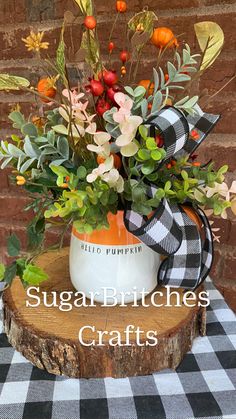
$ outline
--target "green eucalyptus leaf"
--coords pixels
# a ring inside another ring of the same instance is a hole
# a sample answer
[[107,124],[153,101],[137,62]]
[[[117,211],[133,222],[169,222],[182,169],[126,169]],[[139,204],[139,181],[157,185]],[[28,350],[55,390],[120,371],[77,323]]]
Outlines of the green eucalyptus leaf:
[[36,160],[36,158],[32,158],[28,159],[25,163],[24,162],[20,168],[20,173],[22,173],[22,174],[27,171],[30,167]]
[[162,104],[163,96],[161,92],[162,91],[158,91],[154,96],[151,112],[152,113],[160,110]]
[[124,88],[127,93],[131,96],[134,97],[135,95],[134,90],[129,86],[125,86]]
[[167,64],[167,66],[169,78],[171,81],[174,80],[175,76],[177,71],[175,67],[172,63],[168,61]]
[[135,88],[134,93],[134,97],[137,98],[142,97],[146,94],[146,90],[143,86],[139,86]]
[[33,123],[29,122],[21,126],[21,131],[23,135],[31,137],[37,137],[38,135],[38,131],[36,127]]
[[8,152],[15,158],[19,158],[21,156],[25,156],[25,154],[22,150],[18,148],[13,144],[9,143],[8,146]]
[[13,123],[13,127],[17,129],[21,129],[21,128],[26,122],[24,116],[21,112],[17,111],[14,111],[10,113],[8,117]]

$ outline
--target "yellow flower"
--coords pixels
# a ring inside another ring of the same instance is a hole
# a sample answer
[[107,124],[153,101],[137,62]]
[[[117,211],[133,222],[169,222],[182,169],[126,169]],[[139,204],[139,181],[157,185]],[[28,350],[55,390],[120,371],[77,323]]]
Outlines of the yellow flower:
[[22,40],[25,44],[26,48],[29,50],[27,51],[32,51],[39,52],[41,48],[42,49],[48,49],[49,43],[47,42],[42,42],[42,39],[44,35],[44,32],[38,32],[37,34],[32,31],[31,31],[29,36],[26,39],[22,38]]

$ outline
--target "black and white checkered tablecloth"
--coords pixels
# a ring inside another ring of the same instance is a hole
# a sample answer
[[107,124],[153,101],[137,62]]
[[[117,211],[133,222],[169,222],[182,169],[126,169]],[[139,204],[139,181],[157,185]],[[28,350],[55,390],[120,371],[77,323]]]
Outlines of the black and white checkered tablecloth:
[[72,379],[64,377],[57,377],[34,367],[22,356],[9,345],[4,332],[0,336],[0,419],[174,419],[191,419],[195,418],[228,419],[236,419],[236,318],[234,314],[228,307],[220,293],[215,289],[210,280],[207,280],[206,285],[210,293],[211,305],[208,310],[207,325],[207,336],[196,338],[191,352],[187,354],[182,362],[175,372],[167,370],[148,376],[132,377],[121,379]]

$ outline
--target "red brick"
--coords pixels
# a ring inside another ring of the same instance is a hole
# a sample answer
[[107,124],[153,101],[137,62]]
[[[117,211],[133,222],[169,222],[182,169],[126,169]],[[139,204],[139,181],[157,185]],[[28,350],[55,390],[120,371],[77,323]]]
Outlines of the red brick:
[[15,23],[24,22],[26,18],[25,14],[26,10],[25,5],[25,0],[10,0],[6,1],[2,1],[1,3],[0,12],[0,24]]
[[0,190],[2,191],[9,188],[8,176],[8,172],[10,171],[7,170],[1,170],[0,173]]
[[45,0],[35,1],[37,2],[30,0],[25,0],[26,13],[26,17],[27,21],[32,22],[40,22],[44,20],[49,20],[54,18],[54,7],[55,1]]
[[[19,28],[14,30],[14,28],[10,28],[6,33],[5,29],[0,31],[0,36],[1,54],[0,56],[1,60],[5,60],[29,58],[34,58],[33,52],[29,52],[25,46],[24,41],[23,43],[22,38],[26,38],[30,32],[30,27],[26,27],[25,29]],[[41,55],[44,59],[48,56],[55,57],[55,53],[57,48],[60,37],[61,29],[60,23],[58,23],[57,27],[53,27],[45,30],[44,40],[50,43],[48,50],[42,50]],[[75,45],[79,47],[80,43],[81,33],[81,25],[73,25],[72,30],[72,36],[75,41],[76,39]],[[70,30],[68,26],[65,31],[65,41],[68,45],[68,49],[71,43]],[[36,31],[36,29],[32,28]]]
[[32,216],[32,213],[28,211],[24,211],[24,208],[30,203],[30,199],[21,191],[16,195],[2,194],[0,196],[0,215],[1,213],[0,221],[3,222],[3,220],[18,221],[20,221],[25,222],[30,220]]
[[9,222],[3,221],[0,217],[0,247],[2,244],[2,247],[6,247],[7,239],[12,233],[15,233],[20,240],[21,241],[22,249],[26,249],[27,243],[26,232],[25,223],[17,223],[13,224],[9,218]]
[[[213,94],[220,89],[235,75],[236,71],[236,58],[230,59],[222,59],[219,57],[216,61],[202,76],[200,82],[200,89],[202,90],[206,88],[209,94]],[[236,78],[225,87],[223,92],[230,92],[235,91],[236,87]],[[214,98],[213,101],[214,104]],[[221,97],[221,92],[220,95]]]
[[226,135],[227,134],[211,134],[205,141],[197,150],[198,157],[201,162],[207,162],[211,159],[216,163],[215,167],[217,168],[225,164],[229,165],[229,170],[232,171],[235,169],[236,155],[236,151],[235,136],[230,134]]
[[205,5],[219,5],[221,6],[222,4],[227,5],[225,4],[230,5],[234,5],[235,3],[235,1],[233,0],[204,0]]
[[[5,102],[0,103],[0,127],[1,129],[10,128],[12,127],[12,123],[8,117],[8,116],[17,103],[18,104],[20,105],[21,112],[25,115],[26,119],[27,120],[30,114],[38,114],[38,108],[36,103],[34,101],[33,103],[17,101],[21,98],[20,97],[18,98],[14,96],[14,102],[11,101],[11,97],[9,94],[9,102],[7,103],[3,103]],[[13,129],[13,133],[16,132],[16,131],[17,130]],[[31,96],[32,100],[33,96]],[[18,130],[17,132],[20,133]]]
[[228,243],[226,243],[232,246],[236,246],[236,222],[235,215],[231,221],[230,225],[230,229]]
[[214,225],[213,223],[212,228],[220,228],[220,231],[215,232],[216,236],[220,236],[220,244],[228,244],[230,233],[231,226],[231,222],[228,218],[227,220],[223,219],[220,217],[211,217],[211,221],[212,219],[214,221]]
[[55,2],[54,11],[54,15],[55,19],[59,19],[63,18],[64,14],[66,11],[70,11],[72,12],[74,16],[76,16],[80,14],[80,10],[78,6],[76,4],[74,0],[58,0]]
[[165,0],[159,0],[158,2],[155,0],[150,0],[146,1],[144,0],[143,2],[143,6],[147,5],[151,11],[152,10],[153,10],[157,12],[157,16],[159,10],[169,10],[171,5],[171,9],[177,9],[190,8],[197,7],[201,4],[201,0],[181,0],[183,1],[175,0],[171,0],[171,4],[169,3]]
[[222,270],[223,266],[222,264],[223,258],[222,260],[222,255],[221,251],[219,247],[217,249],[217,245],[215,245],[214,253],[213,266],[212,266],[210,274],[211,278],[216,279],[216,280],[222,277]]
[[235,282],[236,285],[236,253],[232,247],[229,246],[225,249],[224,254],[225,252],[224,258],[224,262],[222,274],[222,277],[228,280]]

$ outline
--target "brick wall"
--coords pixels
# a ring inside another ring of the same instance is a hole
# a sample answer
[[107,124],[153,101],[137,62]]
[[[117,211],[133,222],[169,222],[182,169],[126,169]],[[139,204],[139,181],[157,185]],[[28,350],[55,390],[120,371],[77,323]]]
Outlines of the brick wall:
[[[77,15],[78,11],[72,0],[12,0],[6,1],[0,0],[0,72],[7,72],[18,73],[30,79],[32,83],[36,83],[40,74],[43,74],[38,61],[26,51],[21,38],[27,36],[30,28],[34,28],[45,31],[45,40],[49,40],[51,46],[49,52],[53,57],[60,32],[64,12],[69,9]],[[160,26],[170,26],[176,34],[184,33],[184,39],[196,48],[196,41],[193,30],[193,24],[198,21],[209,20],[219,23],[224,31],[225,35],[225,44],[223,52],[217,62],[204,76],[201,82],[200,88],[207,87],[212,95],[227,82],[236,71],[236,38],[235,34],[236,20],[236,2],[232,0],[165,0],[127,0],[130,14],[147,6],[155,11],[159,17]],[[211,157],[220,165],[225,163],[229,164],[232,179],[236,174],[236,141],[234,117],[236,113],[236,85],[234,81],[206,107],[209,111],[222,113],[222,118],[214,132],[201,148],[200,155],[202,161],[206,161]],[[221,243],[215,245],[215,260],[212,276],[216,284],[225,295],[232,307],[236,308],[236,218],[223,221],[216,220],[215,225],[221,227]],[[10,186],[6,170],[0,174],[0,245],[1,253],[4,257],[5,240],[10,231],[17,231],[25,244],[25,225],[29,215],[22,210],[28,198],[16,187]],[[1,138],[5,137],[9,131],[9,125],[6,117],[14,103],[20,103],[22,110],[34,112],[36,105],[30,96],[26,94],[0,93],[0,116]],[[115,17],[114,7],[115,1],[95,0],[99,24],[99,31],[102,42],[102,49],[104,52],[112,21]],[[146,52],[145,61],[139,73],[139,77],[146,78],[147,72],[155,63],[153,50],[149,48]],[[77,25],[67,30],[65,35],[69,45],[70,29],[74,39],[78,41],[78,48],[81,31],[81,27]],[[123,35],[123,30],[125,23],[122,15],[119,30],[114,33],[114,42],[122,47],[122,41],[118,38]],[[53,233],[48,240],[53,241]]]

